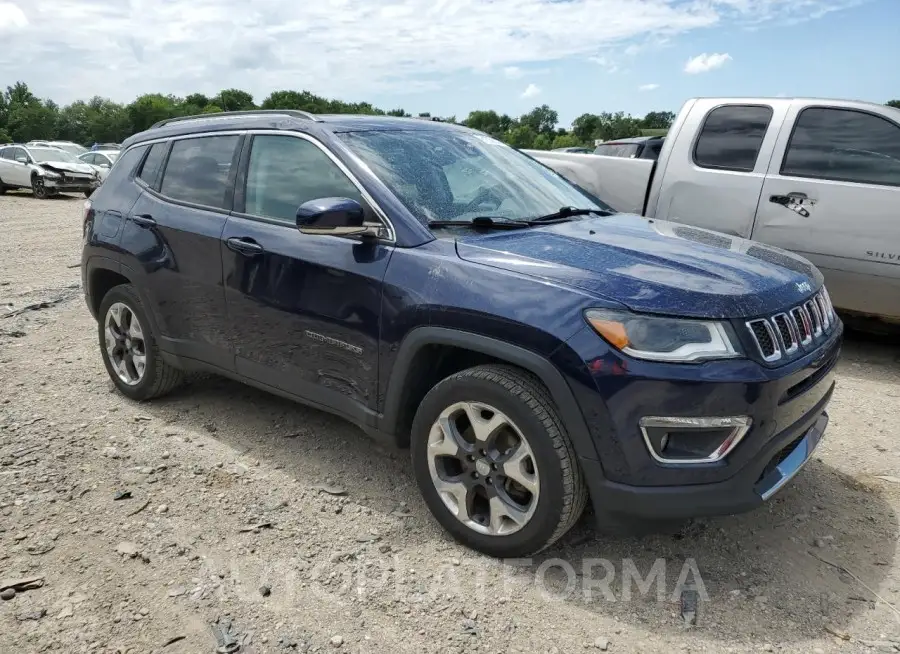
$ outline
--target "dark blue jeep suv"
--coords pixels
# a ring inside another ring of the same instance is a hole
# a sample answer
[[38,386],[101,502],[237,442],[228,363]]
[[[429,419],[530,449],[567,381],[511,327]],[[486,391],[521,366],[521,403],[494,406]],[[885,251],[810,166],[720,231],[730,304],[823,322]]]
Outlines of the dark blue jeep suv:
[[815,267],[794,254],[716,233],[616,212],[535,160],[477,131],[438,122],[365,116],[317,116],[297,111],[255,111],[168,120],[128,139],[106,181],[85,205],[82,271],[87,303],[97,321],[102,358],[116,387],[129,398],[143,401],[173,390],[187,370],[219,373],[344,417],[371,435],[411,449],[413,472],[430,511],[452,535],[473,548],[495,556],[523,556],[551,545],[577,521],[589,498],[601,527],[738,512],[758,506],[785,485],[809,459],[825,429],[843,328]]

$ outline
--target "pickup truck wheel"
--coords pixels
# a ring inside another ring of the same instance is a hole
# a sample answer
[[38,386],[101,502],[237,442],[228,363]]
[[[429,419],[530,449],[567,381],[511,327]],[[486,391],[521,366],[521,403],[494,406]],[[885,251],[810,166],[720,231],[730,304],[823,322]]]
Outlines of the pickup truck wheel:
[[169,365],[162,359],[153,333],[137,293],[130,284],[124,284],[112,288],[104,297],[99,310],[98,331],[100,348],[105,366],[112,381],[122,394],[134,400],[148,400],[168,393],[182,382],[182,372]]
[[547,390],[532,374],[507,365],[484,365],[464,370],[441,381],[427,393],[416,413],[412,426],[411,453],[417,483],[432,514],[456,539],[471,548],[496,557],[520,557],[534,554],[553,544],[573,526],[584,510],[587,494],[573,448]]

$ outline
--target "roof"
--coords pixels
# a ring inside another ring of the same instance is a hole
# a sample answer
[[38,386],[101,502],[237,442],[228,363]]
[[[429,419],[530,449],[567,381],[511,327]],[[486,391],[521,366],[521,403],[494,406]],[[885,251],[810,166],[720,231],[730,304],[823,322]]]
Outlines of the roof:
[[225,112],[186,117],[160,123],[125,140],[122,144],[123,150],[136,143],[162,138],[223,130],[274,129],[312,133],[380,130],[445,130],[449,129],[466,130],[467,128],[453,124],[419,118],[408,118],[352,114],[312,114],[297,111],[261,110],[242,112]]

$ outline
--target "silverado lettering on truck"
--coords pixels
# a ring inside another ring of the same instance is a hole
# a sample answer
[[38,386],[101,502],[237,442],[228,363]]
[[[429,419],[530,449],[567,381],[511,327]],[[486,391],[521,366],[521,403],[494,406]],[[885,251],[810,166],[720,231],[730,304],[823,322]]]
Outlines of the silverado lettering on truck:
[[176,389],[187,371],[215,372],[341,416],[371,436],[410,450],[410,469],[433,516],[456,539],[490,556],[511,557],[537,553],[565,535],[590,501],[598,527],[603,530],[749,510],[764,504],[803,468],[824,435],[843,329],[818,270],[801,256],[708,231],[617,212],[534,160],[495,140],[458,125],[374,116],[315,115],[297,111],[252,111],[177,118],[130,137],[104,183],[85,204],[82,272],[87,306],[97,321],[98,352],[118,392],[136,401],[150,400]]

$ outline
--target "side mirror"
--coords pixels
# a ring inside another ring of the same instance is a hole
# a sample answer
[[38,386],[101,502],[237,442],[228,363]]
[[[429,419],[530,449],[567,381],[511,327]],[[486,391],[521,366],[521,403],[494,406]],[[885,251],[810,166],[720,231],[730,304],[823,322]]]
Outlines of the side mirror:
[[109,163],[104,162],[98,165],[102,168],[108,169],[111,167]]
[[25,164],[29,163],[28,162],[28,158],[25,156],[18,155],[20,156],[16,156],[15,160],[20,163]]
[[305,202],[297,209],[296,220],[298,230],[303,234],[316,235],[326,234],[335,235],[360,235],[371,233],[377,233],[377,229],[373,232],[373,227],[364,224],[364,211],[360,203],[352,199],[337,197],[326,197]]

